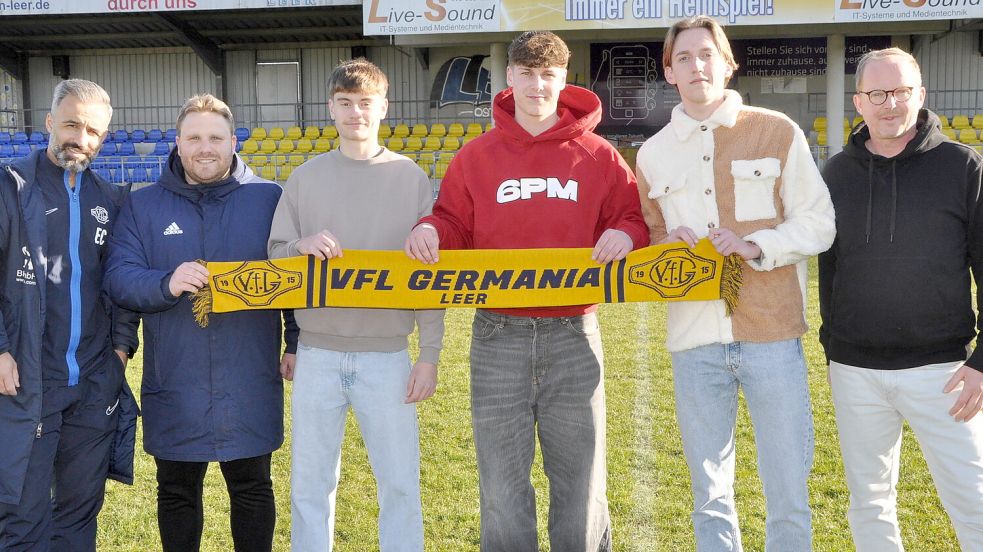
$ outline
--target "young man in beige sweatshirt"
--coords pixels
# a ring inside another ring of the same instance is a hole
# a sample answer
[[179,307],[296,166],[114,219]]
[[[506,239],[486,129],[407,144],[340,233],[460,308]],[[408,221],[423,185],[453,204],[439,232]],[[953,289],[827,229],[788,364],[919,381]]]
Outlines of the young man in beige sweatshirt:
[[[434,394],[443,329],[443,310],[323,308],[295,311],[300,334],[295,374],[283,374],[293,380],[291,493],[293,550],[331,550],[333,543],[334,509],[346,413],[350,406],[355,413],[378,486],[380,550],[423,551],[423,526],[419,482],[419,440],[415,404]],[[269,244],[270,258],[304,255],[327,259],[343,255],[342,245],[355,249],[398,250],[415,222],[432,211],[433,193],[429,179],[414,162],[377,144],[377,134],[381,119],[386,115],[388,80],[379,68],[362,58],[340,64],[329,77],[329,109],[338,129],[340,146],[299,166],[288,179],[273,220]],[[420,356],[411,367],[406,340],[416,324],[419,329]]]

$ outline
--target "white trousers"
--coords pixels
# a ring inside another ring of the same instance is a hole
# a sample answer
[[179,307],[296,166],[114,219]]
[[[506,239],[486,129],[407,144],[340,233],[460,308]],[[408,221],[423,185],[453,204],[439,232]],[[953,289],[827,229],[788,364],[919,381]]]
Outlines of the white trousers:
[[847,482],[851,494],[848,518],[858,552],[903,551],[897,517],[896,499],[903,421],[907,421],[917,437],[943,505],[950,517],[963,552],[983,552],[983,415],[977,415],[968,422],[957,422],[948,413],[962,388],[946,394],[941,391],[962,362],[936,364],[901,370],[877,370],[854,367],[832,362],[830,366],[832,393]]

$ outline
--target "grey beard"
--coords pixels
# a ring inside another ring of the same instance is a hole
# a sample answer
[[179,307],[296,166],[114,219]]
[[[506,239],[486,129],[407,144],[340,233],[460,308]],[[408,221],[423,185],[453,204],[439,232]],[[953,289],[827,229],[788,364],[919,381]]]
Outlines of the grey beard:
[[70,159],[65,152],[65,148],[57,144],[54,148],[55,157],[62,168],[71,172],[78,173],[85,171],[89,167],[94,156],[94,154],[88,154],[83,152],[83,159]]

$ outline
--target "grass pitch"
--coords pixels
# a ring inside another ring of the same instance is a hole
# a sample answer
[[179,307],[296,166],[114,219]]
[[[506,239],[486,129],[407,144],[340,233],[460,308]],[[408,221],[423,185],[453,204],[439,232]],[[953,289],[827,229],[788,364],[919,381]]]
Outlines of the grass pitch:
[[[670,359],[664,347],[666,310],[662,303],[602,305],[600,315],[604,343],[608,418],[608,493],[616,551],[679,551],[695,549],[690,520],[691,503],[688,475],[674,414]],[[423,505],[427,551],[473,551],[478,549],[479,525],[477,474],[470,423],[468,362],[471,310],[449,310],[437,394],[420,406]],[[810,287],[810,332],[803,338],[810,374],[816,441],[814,466],[810,483],[815,551],[841,552],[854,549],[846,518],[848,499],[823,354],[817,340],[818,317],[814,262]],[[160,551],[157,529],[154,463],[138,444],[135,486],[129,488],[110,481],[99,528],[99,551]],[[959,551],[950,523],[941,506],[915,438],[906,427],[899,487],[899,517],[907,551]],[[343,552],[378,550],[375,486],[358,429],[350,414],[346,432],[336,518],[336,549]],[[753,434],[743,401],[738,413],[736,494],[744,545],[749,552],[764,550],[765,503],[757,473]],[[205,481],[205,525],[202,550],[213,552],[233,550],[229,527],[229,503],[218,466],[213,464]],[[290,384],[287,385],[286,444],[274,456],[274,481],[278,513],[274,550],[289,551]],[[537,493],[541,550],[549,550],[546,526],[548,488],[538,453],[532,476]],[[130,366],[128,378],[138,394],[142,362],[139,353]]]

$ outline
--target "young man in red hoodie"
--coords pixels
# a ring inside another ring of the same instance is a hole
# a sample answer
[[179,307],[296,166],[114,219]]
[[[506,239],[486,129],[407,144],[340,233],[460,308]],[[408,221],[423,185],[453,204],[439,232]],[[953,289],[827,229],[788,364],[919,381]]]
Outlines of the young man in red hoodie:
[[[495,128],[464,147],[450,165],[431,215],[422,219],[406,240],[406,255],[426,263],[437,263],[440,249],[593,248],[592,257],[600,264],[622,259],[631,249],[648,245],[648,231],[640,211],[635,178],[617,151],[604,139],[592,132],[601,118],[601,103],[593,92],[565,84],[570,51],[560,38],[550,32],[536,31],[523,33],[509,46],[508,88],[497,95],[494,104]],[[606,496],[604,368],[595,304],[567,307],[478,310],[474,319],[471,352],[472,415],[479,472],[482,551],[538,551],[534,491],[529,479],[537,431],[550,491],[549,533],[551,549],[572,552],[610,550],[610,525]]]

